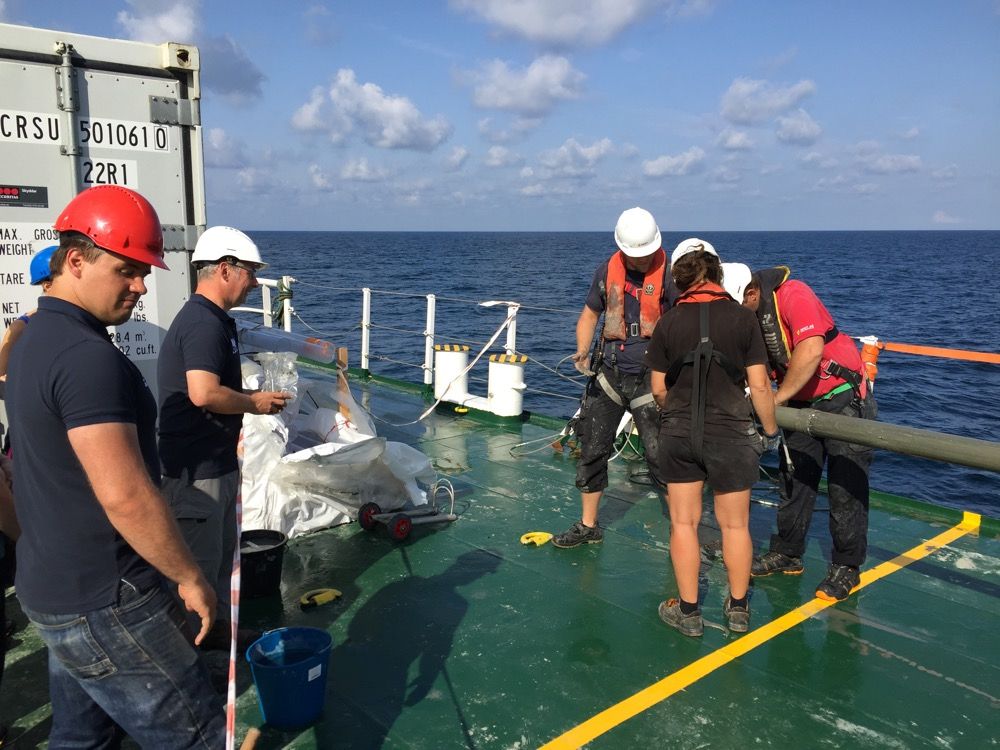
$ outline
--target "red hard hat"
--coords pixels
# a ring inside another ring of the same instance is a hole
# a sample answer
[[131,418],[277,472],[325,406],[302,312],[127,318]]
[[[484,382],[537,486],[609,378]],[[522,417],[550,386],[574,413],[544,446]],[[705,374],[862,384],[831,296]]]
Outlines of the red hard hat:
[[99,247],[125,257],[168,270],[164,261],[163,238],[160,220],[155,210],[148,200],[138,193],[125,187],[108,185],[89,188],[80,193],[67,204],[53,226],[58,232],[75,231],[84,234]]

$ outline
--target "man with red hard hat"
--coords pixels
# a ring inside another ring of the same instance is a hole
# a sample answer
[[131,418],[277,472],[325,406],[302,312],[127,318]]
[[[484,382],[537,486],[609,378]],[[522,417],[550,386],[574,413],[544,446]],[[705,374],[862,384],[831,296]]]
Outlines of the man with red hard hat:
[[199,641],[215,621],[216,596],[189,552],[157,486],[160,476],[155,434],[156,404],[139,370],[110,342],[106,327],[126,322],[146,288],[144,280],[154,266],[165,269],[161,226],[154,207],[138,193],[119,186],[97,186],[73,198],[55,221],[61,242],[51,261],[52,284],[10,360],[6,397],[18,480],[15,504],[22,531],[18,546],[17,593],[23,608],[48,646],[52,712],[51,747],[117,747],[124,731],[144,747],[218,748],[224,741],[225,717],[201,659],[181,630],[184,615],[163,581],[174,581],[183,605],[200,619]]

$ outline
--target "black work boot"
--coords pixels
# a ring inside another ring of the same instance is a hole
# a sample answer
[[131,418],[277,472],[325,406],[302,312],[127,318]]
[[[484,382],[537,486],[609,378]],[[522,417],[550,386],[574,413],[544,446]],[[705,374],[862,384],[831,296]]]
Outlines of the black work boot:
[[815,593],[818,598],[828,601],[841,601],[847,598],[860,583],[860,573],[857,567],[844,565],[830,564],[826,578],[817,586]]
[[803,566],[800,557],[791,557],[775,551],[769,551],[762,555],[753,557],[751,569],[751,577],[765,577],[779,572],[789,575],[800,575],[803,571]]
[[581,520],[572,525],[569,529],[562,533],[553,537],[552,542],[554,546],[561,548],[570,548],[578,546],[585,543],[590,544],[599,543],[603,541],[604,532],[599,525],[592,527],[586,526]]

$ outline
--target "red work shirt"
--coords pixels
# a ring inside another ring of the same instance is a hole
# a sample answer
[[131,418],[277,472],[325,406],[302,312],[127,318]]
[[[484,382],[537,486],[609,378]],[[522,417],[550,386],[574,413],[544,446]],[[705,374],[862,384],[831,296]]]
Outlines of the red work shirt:
[[[793,350],[802,340],[814,336],[823,336],[835,326],[832,316],[807,284],[794,279],[784,282],[776,291],[780,322],[786,340]],[[849,369],[861,373],[863,367],[858,348],[850,337],[840,332],[833,340],[825,344],[820,367],[800,391],[791,399],[798,401],[811,401],[829,392],[844,383],[842,378],[823,374],[823,364],[828,360],[832,360]]]

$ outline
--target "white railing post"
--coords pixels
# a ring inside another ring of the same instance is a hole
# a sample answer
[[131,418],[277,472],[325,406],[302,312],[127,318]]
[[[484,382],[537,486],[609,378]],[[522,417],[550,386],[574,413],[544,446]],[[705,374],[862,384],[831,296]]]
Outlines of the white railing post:
[[427,303],[425,334],[425,358],[423,367],[424,371],[424,384],[428,386],[432,385],[433,381],[434,354],[436,296],[433,294],[426,295]]
[[507,318],[509,322],[507,328],[507,332],[505,349],[507,354],[514,354],[516,351],[516,318],[519,307],[519,304],[508,304],[507,311]]
[[362,288],[363,296],[362,325],[361,348],[361,368],[365,373],[369,373],[370,334],[371,322],[371,288]]
[[[283,300],[283,324],[285,332],[291,332],[292,316],[294,309],[292,305],[291,296],[287,295]],[[292,283],[295,282],[295,278],[286,275],[282,277],[282,281],[284,289],[290,292]],[[270,305],[269,303],[264,306],[270,311]],[[266,314],[270,317],[270,313]]]
[[273,327],[273,321],[271,311],[271,300],[270,287],[265,284],[261,284],[260,286],[262,298],[262,304],[263,322],[265,327],[269,328]]

